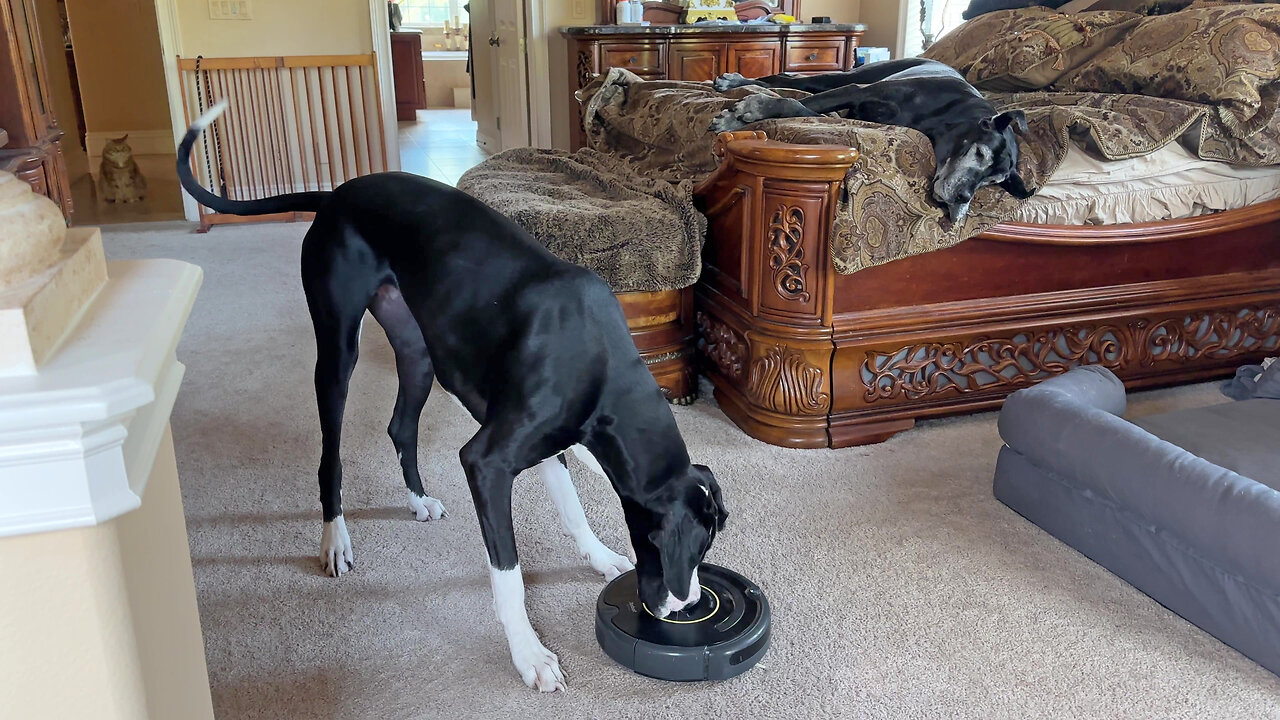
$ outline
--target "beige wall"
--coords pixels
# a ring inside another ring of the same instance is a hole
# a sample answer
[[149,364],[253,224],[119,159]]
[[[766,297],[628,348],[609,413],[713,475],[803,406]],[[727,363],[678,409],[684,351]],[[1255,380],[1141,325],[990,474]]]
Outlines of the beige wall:
[[140,508],[99,526],[0,538],[0,568],[8,585],[0,600],[0,717],[30,720],[89,718],[96,720],[213,720],[213,711],[172,438],[166,428]]
[[[596,24],[596,3],[589,0],[577,3],[578,9],[585,10],[584,14],[575,14],[574,0],[544,0],[544,36],[539,40],[547,44],[551,101],[552,147],[565,148],[569,147],[571,122],[577,122],[572,115],[571,97],[566,69],[568,61],[568,44],[559,32],[559,27]],[[537,85],[531,87],[531,92],[537,92]]]
[[904,21],[905,7],[918,7],[918,2],[899,0],[861,0],[859,22],[865,23],[868,28],[862,40],[864,46],[890,48],[894,58],[899,57],[901,50],[899,46],[899,27]]
[[88,133],[126,131],[169,130],[170,122],[154,3],[149,0],[130,0],[126,2],[104,2],[100,0],[67,0],[77,71]]
[[208,0],[175,0],[181,47],[184,56],[204,55],[208,57],[275,56],[327,54],[361,54],[373,51],[369,4],[364,0],[255,0],[252,20],[214,20],[209,18]]
[[876,0],[801,0],[801,13],[799,19],[806,22],[816,16],[830,16],[834,22],[841,23],[861,22],[860,17],[860,5],[864,2],[872,2]]
[[81,145],[83,138],[79,136],[72,89],[65,53],[57,4],[57,0],[36,0],[37,16],[41,32],[41,42],[49,75],[50,89],[58,122],[65,134],[61,144],[70,179],[74,180],[88,173],[88,158]]
[[454,107],[454,88],[466,88],[469,96],[470,88],[470,80],[466,70],[466,59],[440,60],[429,59],[424,61],[424,75],[428,108],[445,108]]

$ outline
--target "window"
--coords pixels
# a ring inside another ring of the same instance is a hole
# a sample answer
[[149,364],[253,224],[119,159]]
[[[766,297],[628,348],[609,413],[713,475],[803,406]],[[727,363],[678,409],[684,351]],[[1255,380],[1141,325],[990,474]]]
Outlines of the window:
[[969,0],[908,0],[906,4],[907,19],[904,43],[904,56],[914,56],[920,54],[925,46],[925,31],[927,28],[930,42],[935,41],[964,22],[961,15],[969,5]]
[[469,24],[469,14],[462,6],[466,4],[466,0],[400,0],[398,4],[401,9],[404,26],[419,27],[442,27],[447,21],[451,27],[457,28],[462,24]]

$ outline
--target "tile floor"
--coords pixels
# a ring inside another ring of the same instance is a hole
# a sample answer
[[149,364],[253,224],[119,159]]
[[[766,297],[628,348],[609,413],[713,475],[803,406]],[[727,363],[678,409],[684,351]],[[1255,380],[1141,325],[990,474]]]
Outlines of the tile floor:
[[469,109],[434,109],[417,111],[417,122],[399,122],[399,138],[402,170],[425,176],[455,186],[462,173],[484,159],[486,155],[476,143],[476,124],[471,118]]
[[92,176],[85,175],[72,181],[71,185],[73,205],[71,224],[77,226],[96,226],[125,223],[182,220],[184,216],[180,186],[177,177],[173,156],[140,155],[135,157],[147,182],[148,188],[145,198],[139,202],[118,204],[106,202],[100,199]]

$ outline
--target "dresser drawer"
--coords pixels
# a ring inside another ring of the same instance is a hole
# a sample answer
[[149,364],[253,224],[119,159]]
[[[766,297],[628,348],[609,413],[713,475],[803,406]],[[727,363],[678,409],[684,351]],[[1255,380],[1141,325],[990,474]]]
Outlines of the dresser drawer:
[[666,71],[665,54],[665,45],[643,43],[602,43],[600,47],[602,73],[613,67],[625,68],[641,76],[663,75]]
[[845,69],[845,40],[790,42],[786,45],[784,70],[795,72],[815,72],[840,71]]

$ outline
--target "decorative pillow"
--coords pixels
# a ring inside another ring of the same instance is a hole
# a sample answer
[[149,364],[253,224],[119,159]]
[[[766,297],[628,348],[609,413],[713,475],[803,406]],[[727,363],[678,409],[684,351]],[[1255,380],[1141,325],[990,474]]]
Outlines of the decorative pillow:
[[939,61],[951,66],[966,76],[971,66],[990,49],[995,42],[1002,41],[1018,30],[1033,22],[1058,16],[1055,10],[1045,7],[1030,7],[988,13],[964,22],[941,37],[922,53],[923,57]]
[[1082,12],[1075,15],[1058,15],[1030,21],[1013,31],[1012,35],[990,39],[986,44],[988,50],[969,66],[966,77],[974,86],[986,90],[1014,92],[1047,88],[1062,76],[1078,67],[1115,43],[1142,19],[1138,14],[1117,11]]
[[1058,82],[1062,90],[1142,94],[1215,105],[1220,119],[1236,137],[1248,137],[1269,123],[1276,110],[1276,97],[1280,86],[1280,4],[1235,4],[1190,8],[1172,14],[1144,18],[1119,43],[1101,53]]

